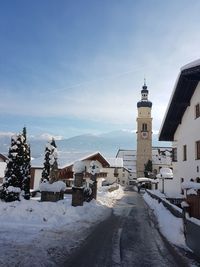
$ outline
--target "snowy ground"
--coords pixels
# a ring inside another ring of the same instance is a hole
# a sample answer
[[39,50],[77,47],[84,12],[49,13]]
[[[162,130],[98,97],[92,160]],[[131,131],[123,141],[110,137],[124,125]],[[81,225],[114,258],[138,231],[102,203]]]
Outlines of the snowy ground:
[[71,207],[71,196],[68,195],[64,200],[56,203],[48,202],[39,202],[35,200],[24,201],[8,203],[0,202],[0,266],[18,266],[22,267],[47,266],[62,266],[62,261],[69,255],[70,251],[81,243],[89,233],[92,227],[97,223],[105,219],[111,212],[111,208],[114,204],[116,200],[121,198],[124,194],[121,187],[117,190],[112,192],[108,192],[108,187],[102,187],[98,192],[98,201],[93,200],[89,203],[84,203],[84,207]]
[[153,211],[157,218],[160,230],[162,233],[171,243],[176,245],[185,249],[187,249],[186,242],[185,244],[185,239],[183,229],[183,220],[172,215],[172,213],[167,210],[162,203],[160,203],[156,200],[152,198],[151,198],[149,194],[145,193],[143,197],[146,202],[150,207]]

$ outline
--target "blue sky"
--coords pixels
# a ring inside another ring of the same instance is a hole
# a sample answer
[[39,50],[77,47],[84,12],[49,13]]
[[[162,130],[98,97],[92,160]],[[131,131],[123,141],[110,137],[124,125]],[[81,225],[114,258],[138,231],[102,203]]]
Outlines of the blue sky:
[[85,133],[99,133],[122,129],[128,129],[132,130],[136,128],[136,104],[140,97],[140,92],[145,75],[149,91],[149,98],[153,103],[153,128],[155,132],[159,130],[173,87],[181,66],[199,58],[199,51],[200,37],[199,33],[200,19],[199,15],[200,1],[196,0],[171,0],[167,1],[155,0],[123,0],[58,0],[14,0],[10,1],[2,0],[0,4],[0,126],[0,132],[19,132],[25,124],[30,135],[39,135],[43,133],[48,133],[58,136],[68,137]]

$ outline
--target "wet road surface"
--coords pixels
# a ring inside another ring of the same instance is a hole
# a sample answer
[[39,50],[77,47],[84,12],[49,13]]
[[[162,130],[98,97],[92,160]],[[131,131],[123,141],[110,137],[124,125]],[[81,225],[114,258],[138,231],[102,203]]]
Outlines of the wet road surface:
[[174,267],[178,266],[182,267],[186,266],[190,266],[184,257],[179,254],[176,249],[163,239],[156,228],[152,220],[150,211],[147,207],[141,195],[133,191],[126,191],[125,195],[116,205],[113,209],[113,213],[108,219],[97,225],[89,237],[85,241],[79,249],[78,249],[71,255],[70,260],[67,260],[63,266],[70,267],[112,267],[116,266],[127,267]]

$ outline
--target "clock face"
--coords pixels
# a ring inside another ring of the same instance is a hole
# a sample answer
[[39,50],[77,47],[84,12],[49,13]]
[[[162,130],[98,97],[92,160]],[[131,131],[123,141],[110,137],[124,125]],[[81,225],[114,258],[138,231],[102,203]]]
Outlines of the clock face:
[[144,139],[148,138],[148,132],[141,132],[141,137]]

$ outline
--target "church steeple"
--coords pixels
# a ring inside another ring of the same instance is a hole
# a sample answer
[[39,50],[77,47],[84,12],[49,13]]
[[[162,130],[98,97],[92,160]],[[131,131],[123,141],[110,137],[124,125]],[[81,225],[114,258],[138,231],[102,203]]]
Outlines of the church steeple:
[[137,173],[137,177],[143,177],[144,175],[144,169],[145,163],[146,165],[149,160],[152,160],[152,121],[151,112],[152,104],[153,103],[148,100],[148,91],[146,83],[145,79],[144,81],[144,85],[142,86],[141,95],[141,99],[137,104],[138,111],[137,122],[137,159],[136,163]]
[[140,100],[137,104],[138,109],[140,107],[150,107],[151,109],[152,105],[152,101],[151,103],[148,99],[148,91],[146,83],[146,81],[144,78],[144,84],[141,91],[141,102]]

